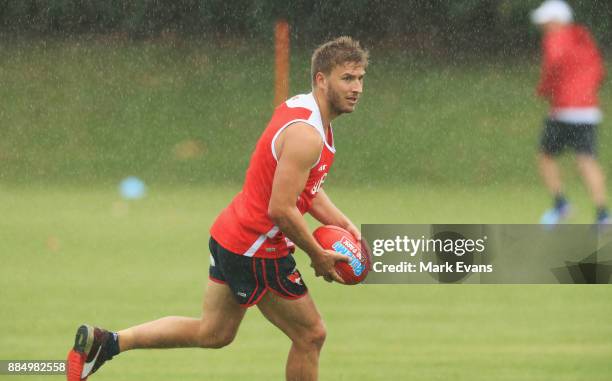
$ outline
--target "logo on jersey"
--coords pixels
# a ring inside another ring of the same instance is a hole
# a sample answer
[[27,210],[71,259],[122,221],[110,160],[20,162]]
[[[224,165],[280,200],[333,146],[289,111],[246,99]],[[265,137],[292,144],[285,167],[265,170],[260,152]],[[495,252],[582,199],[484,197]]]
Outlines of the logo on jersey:
[[324,173],[321,177],[315,184],[311,190],[311,195],[315,195],[318,193],[322,186],[328,173]]
[[326,164],[321,165],[318,169],[319,172],[320,170],[320,172],[325,170],[326,169],[328,165]]

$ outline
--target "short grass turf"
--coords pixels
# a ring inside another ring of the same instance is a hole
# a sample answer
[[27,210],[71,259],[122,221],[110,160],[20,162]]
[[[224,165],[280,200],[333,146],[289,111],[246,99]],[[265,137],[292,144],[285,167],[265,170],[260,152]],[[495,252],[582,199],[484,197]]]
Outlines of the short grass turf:
[[[120,200],[114,188],[23,187],[0,186],[0,301],[0,359],[62,359],[71,346],[75,329],[84,321],[114,330],[168,315],[198,316],[208,268],[208,226],[236,191],[236,187],[152,188],[145,199],[127,204]],[[296,256],[306,282],[326,321],[328,336],[321,358],[321,380],[559,380],[609,380],[612,376],[612,302],[612,288],[608,286],[536,285],[370,285],[349,287],[326,283],[314,277],[304,253],[299,252]],[[357,223],[532,223],[549,201],[541,189],[520,187],[451,188],[416,186],[397,188],[370,187],[348,188],[332,183],[327,192]],[[289,341],[254,308],[248,311],[234,344],[221,350],[190,349],[133,351],[119,356],[92,377],[97,380],[282,380]],[[571,222],[589,222],[592,214],[586,195],[574,199],[580,207]],[[28,380],[49,380],[48,376],[29,376]]]
[[[110,184],[131,174],[159,184],[240,184],[255,142],[273,112],[273,45],[267,41],[180,40],[122,41],[104,35],[78,38],[0,38],[0,182],[15,184]],[[334,121],[337,155],[333,178],[359,186],[366,180],[378,184],[400,186],[417,183],[472,186],[491,184],[529,185],[539,180],[533,166],[546,105],[533,94],[538,78],[537,55],[491,59],[476,56],[471,63],[447,59],[430,60],[373,45],[363,95],[355,112]],[[310,47],[292,47],[290,95],[310,91]],[[599,132],[599,158],[605,172],[612,173],[612,132],[606,119]],[[612,86],[605,82],[600,97],[604,115],[612,114]],[[196,148],[190,161],[179,154],[184,146]]]

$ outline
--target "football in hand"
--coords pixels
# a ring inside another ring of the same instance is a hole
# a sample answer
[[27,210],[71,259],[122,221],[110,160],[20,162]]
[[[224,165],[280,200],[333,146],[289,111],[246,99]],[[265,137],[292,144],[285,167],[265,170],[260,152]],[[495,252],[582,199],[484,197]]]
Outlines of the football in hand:
[[339,227],[330,225],[325,225],[318,228],[312,233],[317,242],[326,250],[332,250],[349,257],[349,262],[337,261],[334,268],[347,285],[353,285],[362,282],[367,276],[370,266],[370,260],[366,247],[356,240],[351,233]]

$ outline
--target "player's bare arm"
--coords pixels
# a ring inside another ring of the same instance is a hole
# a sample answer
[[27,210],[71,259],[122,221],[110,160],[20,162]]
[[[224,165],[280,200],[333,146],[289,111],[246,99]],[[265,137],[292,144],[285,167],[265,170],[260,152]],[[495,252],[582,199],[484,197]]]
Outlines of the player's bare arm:
[[332,225],[342,227],[352,234],[358,241],[361,240],[361,235],[359,230],[355,225],[332,201],[322,188],[320,189],[315,199],[309,212],[312,216],[324,225]]
[[361,251],[370,257],[370,271],[373,262],[371,259],[371,251],[368,243],[362,238],[360,230],[356,226],[331,200],[324,191],[323,189],[320,189],[309,212],[312,216],[324,225],[332,225],[342,227],[354,236],[361,245]]
[[279,136],[275,143],[275,149],[278,158],[278,162],[275,173],[268,212],[271,219],[280,229],[284,234],[309,255],[316,275],[342,283],[341,279],[334,269],[335,261],[347,261],[348,258],[333,251],[325,251],[312,236],[305,220],[296,205],[296,201],[305,186],[310,169],[318,160],[323,144],[322,138],[313,127],[304,123],[295,123],[284,130]]

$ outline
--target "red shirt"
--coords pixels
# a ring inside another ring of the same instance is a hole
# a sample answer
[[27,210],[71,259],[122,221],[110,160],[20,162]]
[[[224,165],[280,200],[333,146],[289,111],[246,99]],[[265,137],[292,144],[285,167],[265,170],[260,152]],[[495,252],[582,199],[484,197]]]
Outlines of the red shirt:
[[578,25],[571,25],[546,33],[544,36],[542,45],[543,59],[541,79],[537,89],[538,94],[548,99],[553,109],[563,108],[596,107],[598,103],[597,93],[604,76],[604,70],[601,56],[595,43],[589,32],[585,27]]
[[295,203],[302,214],[307,212],[323,183],[333,162],[335,151],[331,126],[326,135],[318,107],[312,94],[295,96],[276,108],[271,120],[261,136],[252,155],[242,190],[221,213],[214,222],[210,230],[212,237],[224,248],[237,254],[262,258],[281,258],[294,251],[295,246],[279,229],[268,216],[268,209],[277,162],[274,143],[280,132],[293,123],[302,122],[309,124],[318,131],[324,142],[323,148],[318,162],[311,169],[305,186]]

